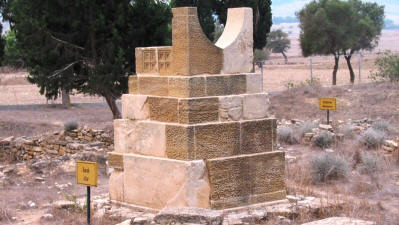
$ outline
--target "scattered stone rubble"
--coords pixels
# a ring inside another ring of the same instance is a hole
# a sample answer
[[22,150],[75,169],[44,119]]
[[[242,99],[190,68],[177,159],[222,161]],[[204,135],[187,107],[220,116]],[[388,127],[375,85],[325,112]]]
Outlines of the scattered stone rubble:
[[51,157],[62,156],[68,154],[73,154],[84,151],[104,152],[105,153],[113,150],[113,139],[111,133],[101,130],[96,130],[85,127],[83,128],[70,131],[57,132],[50,134],[29,138],[31,137],[22,137],[18,138],[10,137],[0,140],[0,157],[10,161],[29,161],[34,159],[53,158]]

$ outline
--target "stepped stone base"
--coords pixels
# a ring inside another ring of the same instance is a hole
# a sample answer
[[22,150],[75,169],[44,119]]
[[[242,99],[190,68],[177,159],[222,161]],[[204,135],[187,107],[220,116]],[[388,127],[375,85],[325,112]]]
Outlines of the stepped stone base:
[[110,153],[109,165],[117,170],[112,173],[110,180],[110,199],[146,208],[150,208],[158,210],[168,207],[193,207],[213,209],[219,209],[232,208],[285,198],[284,171],[284,152],[266,152],[253,154],[203,160],[185,161],[141,155]]

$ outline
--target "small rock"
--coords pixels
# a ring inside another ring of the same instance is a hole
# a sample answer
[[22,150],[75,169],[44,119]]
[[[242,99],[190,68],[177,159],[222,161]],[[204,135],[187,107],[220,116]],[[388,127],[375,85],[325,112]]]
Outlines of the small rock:
[[36,203],[32,201],[30,201],[29,200],[28,205],[30,208],[35,208],[36,207]]
[[44,178],[42,177],[35,177],[35,181],[40,182],[44,181]]
[[366,221],[353,218],[343,217],[331,217],[325,219],[311,222],[302,224],[303,225],[345,225],[374,225],[375,223],[370,221]]
[[131,219],[127,219],[129,220],[126,220],[120,223],[116,224],[117,225],[131,225],[132,224],[132,220]]
[[330,153],[334,153],[335,151],[331,149],[325,149],[326,152]]
[[52,220],[54,217],[52,214],[44,214],[41,218],[48,221]]
[[148,222],[149,219],[145,217],[136,217],[133,221],[133,225],[145,225],[149,224],[149,220]]
[[75,203],[71,201],[61,200],[59,201],[57,201],[53,203],[53,205],[55,208],[62,209],[66,209],[71,208],[75,206]]
[[330,125],[323,124],[319,124],[319,129],[324,130],[332,130],[332,126]]
[[384,145],[394,149],[398,148],[398,143],[392,140],[385,140]]
[[181,223],[189,223],[212,224],[220,224],[223,220],[223,216],[222,212],[217,211],[198,208],[169,208],[159,212],[154,219],[155,222],[161,224],[169,224],[170,221],[173,221]]

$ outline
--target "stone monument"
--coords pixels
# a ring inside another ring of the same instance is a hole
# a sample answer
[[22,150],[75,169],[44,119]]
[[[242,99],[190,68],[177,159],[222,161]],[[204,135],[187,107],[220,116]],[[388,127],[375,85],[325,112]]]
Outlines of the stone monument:
[[276,140],[276,120],[268,117],[268,95],[262,91],[263,80],[260,74],[253,73],[253,17],[251,8],[239,8],[229,9],[227,24],[224,32],[216,44],[212,44],[203,33],[199,23],[196,7],[173,8],[172,38],[174,46],[140,48],[136,49],[136,68],[137,76],[129,76],[129,94],[122,96],[122,109],[123,119],[114,121],[115,138],[115,151],[109,154],[109,166],[114,168],[109,181],[110,197],[112,201],[127,204],[145,209],[161,210],[166,207],[195,207],[211,209],[224,209],[283,199],[286,195],[284,180],[285,157],[283,152],[273,151]]

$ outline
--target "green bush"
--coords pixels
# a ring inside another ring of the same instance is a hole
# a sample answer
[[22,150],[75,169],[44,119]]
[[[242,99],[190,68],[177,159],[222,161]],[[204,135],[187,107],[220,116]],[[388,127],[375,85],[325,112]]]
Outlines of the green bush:
[[295,136],[294,131],[291,127],[285,126],[287,127],[282,127],[278,129],[278,138],[280,142],[289,144],[293,144],[297,143],[297,140]]
[[72,121],[68,121],[64,123],[64,130],[67,131],[71,131],[77,129],[79,127],[78,122],[71,120]]
[[267,50],[265,50],[255,49],[254,56],[254,62],[257,62],[267,60],[269,58],[270,52]]
[[16,36],[14,31],[11,30],[6,32],[3,36],[5,40],[4,55],[3,61],[3,65],[5,65],[17,67],[23,67],[24,63],[22,59],[22,55],[18,48],[17,47],[17,41]]
[[385,133],[381,131],[373,129],[374,128],[369,128],[361,135],[360,142],[369,148],[376,148],[383,144],[383,143],[385,139]]
[[375,62],[376,68],[377,66],[377,71],[373,73],[372,72],[371,78],[375,80],[388,80],[394,82],[399,81],[399,54],[396,54],[391,51],[387,50],[379,53],[377,54],[379,55]]
[[319,147],[325,149],[323,148],[327,148],[331,146],[333,142],[333,137],[332,133],[328,131],[325,131],[319,134],[314,137],[314,144]]
[[331,154],[327,153],[323,153],[313,157],[310,162],[311,168],[311,173],[312,179],[314,183],[319,183],[324,182],[335,179],[343,178],[349,173],[350,169],[349,163],[341,157]]

